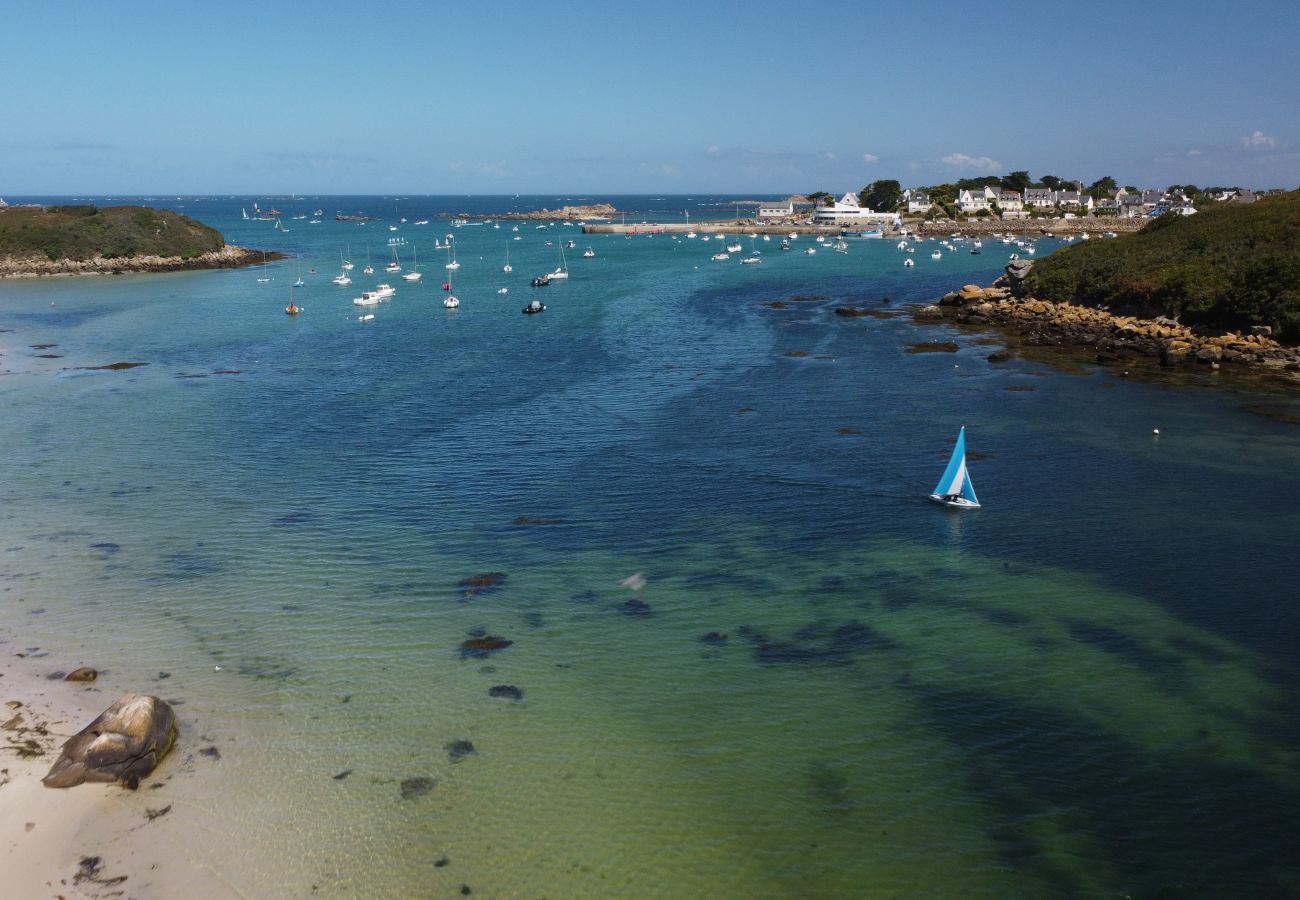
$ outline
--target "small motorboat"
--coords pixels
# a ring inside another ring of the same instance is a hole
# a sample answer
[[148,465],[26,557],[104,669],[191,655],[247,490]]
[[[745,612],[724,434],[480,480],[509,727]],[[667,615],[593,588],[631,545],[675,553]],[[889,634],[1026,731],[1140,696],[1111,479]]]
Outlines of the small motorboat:
[[498,289],[497,293],[500,294],[504,295],[504,294],[508,293],[508,289],[504,287]]
[[914,267],[914,261],[910,258],[905,258],[903,263],[904,267]]
[[456,309],[460,304],[459,299],[453,295],[443,299],[443,306],[448,309]]
[[594,250],[589,247],[582,254],[584,258],[594,258],[595,256]]
[[530,282],[532,287],[540,287],[549,285],[551,282],[551,277],[549,273],[535,278]]
[[536,314],[546,311],[546,306],[540,301],[534,300],[520,310],[525,314]]
[[931,258],[934,260],[940,260],[942,257],[942,253],[937,250],[931,253]]

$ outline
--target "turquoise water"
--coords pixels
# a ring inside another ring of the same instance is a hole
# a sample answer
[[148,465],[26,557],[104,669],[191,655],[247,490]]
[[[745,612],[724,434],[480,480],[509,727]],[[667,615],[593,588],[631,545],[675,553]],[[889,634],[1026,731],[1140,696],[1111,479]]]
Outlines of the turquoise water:
[[[181,702],[185,754],[169,786],[178,823],[215,836],[208,853],[233,886],[252,895],[445,895],[468,883],[480,896],[813,897],[1275,896],[1297,893],[1296,611],[1300,428],[1245,411],[1248,404],[1297,411],[1292,392],[1225,381],[1190,387],[1128,380],[1102,369],[1059,370],[1024,360],[992,366],[979,336],[897,319],[841,319],[832,310],[845,302],[891,310],[997,274],[1008,248],[991,242],[904,269],[893,243],[865,242],[811,256],[760,241],[762,266],[711,263],[715,242],[579,234],[574,226],[511,226],[389,225],[397,213],[411,218],[605,198],[278,200],[288,234],[239,217],[253,199],[170,202],[242,243],[295,255],[261,270],[0,283],[0,361],[6,476],[0,490],[0,603],[10,638],[109,669],[104,690],[148,689]],[[964,423],[982,511],[953,514],[925,501]],[[360,276],[367,249],[382,268],[391,236],[419,249],[423,282]],[[726,198],[613,198],[650,219],[722,209]],[[441,237],[456,235],[460,310],[443,310]],[[535,291],[527,280],[557,265],[557,241],[573,237],[569,281]],[[364,323],[350,299],[380,279],[399,290]],[[462,658],[460,642],[482,632],[514,641],[488,658]],[[951,336],[960,352],[907,354],[908,344]],[[483,572],[506,576],[496,588],[466,592],[457,582]],[[348,289],[329,284],[345,250],[358,264]],[[366,226],[331,221],[335,209],[388,216]],[[301,263],[300,316],[282,313]],[[453,763],[446,744],[468,739],[478,752]],[[643,608],[620,580],[644,571]],[[494,685],[518,686],[522,701],[489,697]],[[327,213],[317,227],[291,217],[319,206]],[[550,306],[542,316],[519,315],[533,295]],[[79,369],[122,361],[146,363],[128,370]],[[221,760],[192,755],[211,742]]]

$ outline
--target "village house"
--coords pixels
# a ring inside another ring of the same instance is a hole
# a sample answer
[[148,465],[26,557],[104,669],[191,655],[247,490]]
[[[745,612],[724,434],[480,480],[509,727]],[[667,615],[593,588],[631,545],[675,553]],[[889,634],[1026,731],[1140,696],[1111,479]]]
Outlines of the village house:
[[1055,206],[1056,200],[1054,191],[1047,188],[1026,188],[1023,195],[1023,202],[1025,206],[1031,206],[1040,210]]
[[904,191],[901,199],[905,205],[906,211],[910,214],[925,213],[929,211],[933,204],[928,194],[924,191],[920,189],[909,189]]
[[963,189],[959,194],[957,200],[957,207],[959,212],[965,214],[972,214],[982,210],[988,210],[993,196],[990,188],[978,188],[976,189]]
[[795,208],[792,200],[788,199],[783,201],[767,201],[760,203],[757,212],[757,218],[761,220],[784,219],[792,218],[795,213]]

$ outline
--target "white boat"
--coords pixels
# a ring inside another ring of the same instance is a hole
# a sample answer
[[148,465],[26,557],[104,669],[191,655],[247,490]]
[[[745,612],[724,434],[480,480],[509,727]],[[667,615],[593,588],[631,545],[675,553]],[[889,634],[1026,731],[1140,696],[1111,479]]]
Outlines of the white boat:
[[373,266],[370,261],[370,252],[368,247],[367,249],[367,263],[363,270],[363,274],[368,275],[374,275],[374,270]]
[[815,247],[808,247],[804,251],[806,255],[813,255],[817,252]]
[[960,430],[949,461],[938,483],[930,496],[931,500],[952,508],[969,509],[981,508],[977,498],[966,467],[964,425]]
[[567,265],[564,254],[564,242],[559,242],[559,248],[560,264],[553,272],[549,273],[551,280],[564,279],[568,279],[569,275],[567,269]]
[[412,271],[401,276],[405,281],[412,282],[418,281],[422,277],[422,273],[418,269],[418,251],[413,249],[413,262]]
[[589,246],[582,254],[584,258],[594,258],[595,256],[594,250]]
[[832,249],[836,252],[843,253],[848,253],[848,243],[842,238],[832,245]]
[[388,273],[396,273],[401,271],[401,266],[398,260],[397,251],[397,247],[395,244],[391,246],[393,258],[392,261],[385,266],[385,271]]
[[693,230],[687,232],[686,237],[689,239],[694,239],[698,236]]
[[375,292],[371,291],[366,291],[359,297],[353,299],[352,304],[360,306],[373,306],[379,304],[384,298],[380,296]]
[[509,273],[513,271],[513,267],[509,264],[509,243],[507,243],[506,248],[505,263],[502,272]]
[[[342,268],[347,271],[353,271],[354,265],[349,258],[343,258],[342,264]],[[350,245],[347,245],[346,257],[350,257]]]
[[761,256],[747,256],[742,258],[741,263],[747,265],[753,265],[760,264],[762,260]]
[[914,261],[910,258],[905,258],[903,263],[904,267],[914,267]]
[[299,261],[298,270],[298,275],[297,280],[293,283],[292,287],[301,287],[305,285],[301,272],[301,264]]
[[500,294],[504,295],[504,294],[508,293],[508,289],[505,287],[503,287],[498,289],[497,293]]
[[725,261],[730,259],[730,255],[725,252],[719,252],[712,255],[711,259],[715,261]]
[[395,289],[386,283],[379,283],[373,293],[377,294],[382,300],[392,296],[396,293]]
[[444,298],[443,303],[444,307],[448,309],[456,309],[460,304],[459,299],[453,295]]
[[459,269],[460,265],[455,258],[455,250],[452,235],[447,235],[448,239],[445,245],[444,245],[448,252],[448,256],[449,260],[445,267],[448,271],[454,271]]
[[335,285],[345,286],[351,284],[351,279],[346,272],[341,272],[331,280]]
[[726,249],[728,253],[736,253],[741,252],[742,248],[739,242],[735,242],[726,245]]
[[937,260],[941,259],[942,255],[940,251],[937,250],[931,253],[931,257],[933,260]]

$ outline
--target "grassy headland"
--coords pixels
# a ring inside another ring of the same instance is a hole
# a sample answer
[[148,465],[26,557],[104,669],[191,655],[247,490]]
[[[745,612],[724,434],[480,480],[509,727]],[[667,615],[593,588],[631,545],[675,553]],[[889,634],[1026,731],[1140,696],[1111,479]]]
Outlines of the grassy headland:
[[97,257],[115,259],[139,256],[177,257],[190,259],[223,249],[225,241],[220,232],[185,216],[168,211],[136,206],[98,207],[87,205],[43,207],[20,207],[0,210],[0,256],[19,258],[43,256],[50,260],[87,260]]
[[1246,205],[1226,204],[1188,216],[1167,214],[1155,220],[1135,235],[1066,248],[1036,262],[1025,286],[1032,297],[1085,306],[1104,306],[1121,315],[1179,317],[1183,324],[1215,330],[1243,329],[1258,325],[1269,325],[1285,343],[1300,343],[1300,190]]
[[169,211],[137,206],[98,207],[80,206],[16,207],[0,209],[0,278],[66,274],[105,274],[125,272],[153,272],[238,267],[283,258],[283,254],[257,252],[228,245],[220,232],[186,216]]

